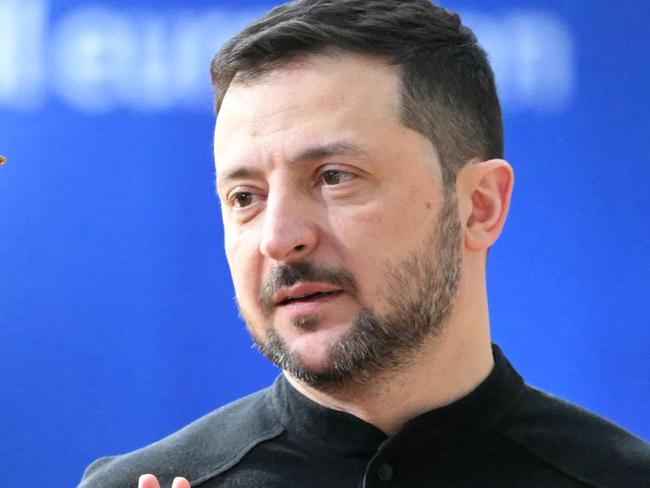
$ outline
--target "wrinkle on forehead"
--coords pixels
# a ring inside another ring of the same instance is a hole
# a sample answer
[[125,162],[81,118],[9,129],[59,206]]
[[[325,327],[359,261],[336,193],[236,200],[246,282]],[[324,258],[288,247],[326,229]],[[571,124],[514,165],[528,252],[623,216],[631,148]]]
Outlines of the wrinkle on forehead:
[[[386,122],[400,123],[400,86],[399,69],[378,58],[346,53],[342,54],[319,54],[301,58],[299,62],[291,62],[250,81],[238,82],[236,77],[225,96],[218,121],[225,116],[236,125],[249,124],[254,135],[263,135],[262,124],[265,129],[280,128],[284,123],[295,123],[300,120],[315,117],[324,111],[330,114],[336,112],[337,116],[361,120],[373,115],[386,118]],[[269,123],[273,118],[278,122]],[[265,103],[259,103],[262,97]],[[282,87],[288,88],[282,92]]]
[[289,63],[252,80],[233,83],[224,98],[215,129],[215,161],[218,167],[225,163],[230,171],[233,165],[254,165],[266,161],[284,161],[308,147],[322,146],[342,141],[348,141],[366,149],[367,154],[386,153],[395,137],[403,139],[405,131],[413,131],[403,124],[400,116],[401,98],[401,85],[400,68],[374,57],[346,53],[334,55],[312,55],[294,63]]

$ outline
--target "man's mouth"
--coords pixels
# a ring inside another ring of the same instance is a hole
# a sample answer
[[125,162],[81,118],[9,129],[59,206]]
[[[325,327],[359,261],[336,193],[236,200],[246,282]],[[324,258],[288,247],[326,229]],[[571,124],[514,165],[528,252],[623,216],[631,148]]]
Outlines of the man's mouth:
[[339,290],[335,291],[327,292],[317,292],[305,295],[299,296],[290,296],[279,302],[277,306],[282,306],[287,305],[291,303],[298,302],[313,301],[340,294],[342,292]]
[[344,292],[337,286],[320,283],[298,283],[290,287],[284,287],[277,292],[274,296],[273,302],[275,306],[286,306],[295,303],[321,301],[338,295]]

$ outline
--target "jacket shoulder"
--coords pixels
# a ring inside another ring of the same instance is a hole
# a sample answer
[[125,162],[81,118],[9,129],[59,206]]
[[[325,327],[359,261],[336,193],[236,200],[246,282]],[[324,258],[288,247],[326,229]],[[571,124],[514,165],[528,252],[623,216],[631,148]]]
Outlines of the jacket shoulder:
[[236,401],[210,413],[163,439],[138,450],[126,454],[98,459],[87,468],[78,488],[112,488],[137,487],[138,476],[145,473],[155,474],[161,482],[161,486],[170,486],[174,477],[183,476],[190,480],[193,486],[222,472],[237,464],[246,453],[260,442],[277,436],[285,429],[272,410],[270,398],[270,389],[268,388]]
[[531,387],[527,387],[526,392],[513,421],[502,428],[503,434],[531,454],[557,470],[580,481],[588,486],[597,487],[631,487],[650,486],[650,444],[635,436],[609,421],[576,405]]

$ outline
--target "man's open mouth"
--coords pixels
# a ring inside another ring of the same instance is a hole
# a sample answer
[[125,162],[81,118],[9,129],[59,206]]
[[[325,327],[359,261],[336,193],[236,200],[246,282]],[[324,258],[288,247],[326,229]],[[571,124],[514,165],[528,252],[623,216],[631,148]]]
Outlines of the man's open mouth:
[[335,291],[323,292],[317,292],[295,297],[291,296],[286,298],[278,303],[278,306],[282,306],[297,302],[301,302],[318,300],[337,295],[341,293],[340,289]]

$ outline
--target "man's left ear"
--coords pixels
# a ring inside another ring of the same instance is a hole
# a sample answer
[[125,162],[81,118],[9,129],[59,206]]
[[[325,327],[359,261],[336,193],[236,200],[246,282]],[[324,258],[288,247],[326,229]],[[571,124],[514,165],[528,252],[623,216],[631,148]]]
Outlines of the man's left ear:
[[508,213],[514,181],[514,172],[509,163],[501,159],[471,162],[465,165],[458,174],[456,182],[459,202],[459,212],[464,229],[465,241],[465,247],[470,251],[478,251],[487,250],[497,239],[503,227]]

